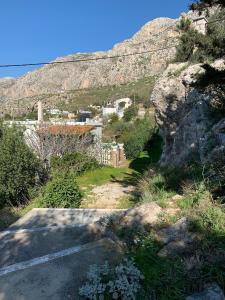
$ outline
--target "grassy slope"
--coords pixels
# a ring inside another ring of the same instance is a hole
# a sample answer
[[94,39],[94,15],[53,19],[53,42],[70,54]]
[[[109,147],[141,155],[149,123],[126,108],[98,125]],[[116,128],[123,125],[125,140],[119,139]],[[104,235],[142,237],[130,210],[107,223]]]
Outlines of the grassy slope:
[[154,86],[155,81],[155,77],[146,77],[138,80],[138,81],[120,85],[116,86],[108,86],[89,89],[85,89],[81,91],[72,91],[68,92],[68,103],[63,100],[58,100],[58,107],[64,109],[71,111],[84,107],[86,107],[91,104],[98,104],[102,105],[110,100],[115,100],[119,98],[129,97],[134,94],[141,98],[144,101],[148,100]]
[[123,179],[127,174],[131,173],[131,169],[125,167],[123,168],[114,168],[109,166],[108,168],[107,166],[100,169],[92,170],[93,171],[88,171],[84,174],[76,179],[78,183],[81,188],[86,188],[91,189],[93,185],[101,185],[111,181],[111,180],[118,179]]
[[[135,95],[143,102],[149,99],[149,97],[153,89],[155,82],[157,78],[152,76],[150,77],[145,77],[133,82],[118,85],[97,87],[95,88],[73,90],[67,91],[62,94],[47,94],[43,95],[44,108],[58,108],[64,110],[72,111],[76,111],[82,108],[87,108],[90,104],[103,105],[109,101],[113,101],[120,98],[131,97]],[[27,108],[31,109],[36,101],[36,96],[18,99],[17,103],[14,103],[15,117],[20,119],[22,113],[28,114]],[[10,109],[6,111],[10,114]],[[28,117],[24,117],[25,119]]]

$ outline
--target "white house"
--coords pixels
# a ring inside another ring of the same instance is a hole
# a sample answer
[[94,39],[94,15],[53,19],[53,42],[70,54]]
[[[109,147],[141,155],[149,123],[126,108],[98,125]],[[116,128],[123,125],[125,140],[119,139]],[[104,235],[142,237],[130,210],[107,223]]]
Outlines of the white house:
[[114,102],[114,107],[103,107],[102,111],[103,117],[105,117],[114,114],[114,113],[118,115],[119,118],[122,118],[124,115],[124,110],[128,108],[128,107],[132,105],[132,100],[129,98],[121,98],[123,99],[119,99],[115,101]]
[[123,99],[119,99],[115,101],[114,102],[114,106],[116,107],[117,111],[119,110],[123,110],[127,108],[132,105],[132,100],[129,98],[121,98]]
[[117,109],[114,107],[103,107],[102,110],[103,117],[106,117],[111,115],[115,113],[117,114]]
[[206,18],[204,16],[200,16],[192,19],[193,23],[193,25],[194,29],[201,33],[205,35],[206,34],[207,26],[207,22],[208,22]]

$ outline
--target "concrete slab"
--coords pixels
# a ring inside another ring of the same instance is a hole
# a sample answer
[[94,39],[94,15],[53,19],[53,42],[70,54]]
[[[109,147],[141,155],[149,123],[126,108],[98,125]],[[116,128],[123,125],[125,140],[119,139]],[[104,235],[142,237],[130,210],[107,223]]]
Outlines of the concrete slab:
[[50,226],[65,225],[72,225],[88,224],[93,223],[97,221],[101,218],[113,214],[121,214],[127,210],[115,209],[56,209],[36,208],[33,209],[23,217],[9,227],[10,231],[11,230],[40,227]]
[[45,255],[49,254],[78,245],[82,245],[102,238],[102,234],[95,226],[88,225],[90,226],[84,225],[84,226],[57,228],[48,229],[41,231],[23,231],[13,232],[12,234],[8,234],[2,237],[2,239],[0,235],[0,268],[8,266],[19,262],[28,260]]
[[78,292],[80,287],[86,279],[86,274],[91,264],[102,264],[106,260],[113,264],[118,262],[122,254],[122,249],[111,240],[107,239],[103,239],[93,243],[85,244],[80,252],[53,260],[46,263],[27,268],[23,270],[16,271],[0,277],[0,300],[47,300],[52,299],[56,300],[75,299],[80,299]]

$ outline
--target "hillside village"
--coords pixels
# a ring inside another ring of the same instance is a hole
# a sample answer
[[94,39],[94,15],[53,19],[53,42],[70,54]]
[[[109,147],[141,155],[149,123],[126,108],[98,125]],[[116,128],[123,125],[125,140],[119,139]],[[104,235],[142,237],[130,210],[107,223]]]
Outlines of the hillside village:
[[74,299],[107,300],[221,300],[225,299],[225,50],[225,3],[220,0],[200,0],[190,4],[188,12],[181,14],[178,19],[159,18],[147,23],[132,37],[114,46],[111,51],[77,54],[60,58],[20,77],[0,79],[1,120],[0,125],[0,300],[54,300]]

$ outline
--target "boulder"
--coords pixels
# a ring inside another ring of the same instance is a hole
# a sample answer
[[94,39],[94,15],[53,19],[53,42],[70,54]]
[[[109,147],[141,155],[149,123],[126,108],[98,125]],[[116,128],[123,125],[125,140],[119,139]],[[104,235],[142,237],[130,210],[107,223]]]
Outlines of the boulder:
[[225,300],[225,297],[223,292],[221,288],[215,283],[214,283],[207,286],[206,287],[203,292],[193,294],[193,295],[186,297],[186,300]]
[[188,230],[189,222],[187,218],[183,218],[179,220],[178,220],[175,224],[161,230],[156,233],[156,237],[158,241],[164,244],[164,247],[158,252],[158,256],[163,257],[173,257],[175,256],[191,250],[193,246],[193,242],[198,238],[195,234],[188,232]]
[[153,202],[150,203],[141,205],[137,207],[127,210],[127,211],[124,215],[120,221],[120,225],[123,226],[129,226],[136,225],[134,226],[141,225],[152,225],[157,222],[159,214],[160,214],[162,210],[160,206]]
[[179,220],[174,224],[168,227],[164,228],[159,231],[158,231],[156,236],[158,241],[159,241],[164,244],[167,244],[173,241],[182,239],[189,240],[190,236],[190,233],[188,233],[188,228],[189,222],[187,218],[185,217]]

